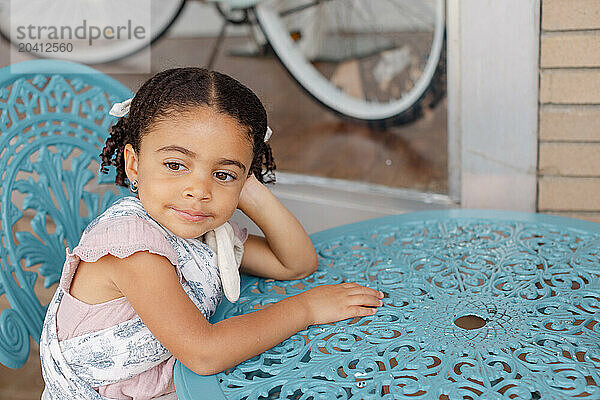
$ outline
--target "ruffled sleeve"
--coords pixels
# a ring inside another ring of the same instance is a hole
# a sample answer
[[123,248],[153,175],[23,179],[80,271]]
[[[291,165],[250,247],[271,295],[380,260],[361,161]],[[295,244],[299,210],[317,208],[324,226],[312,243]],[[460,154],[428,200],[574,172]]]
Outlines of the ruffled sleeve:
[[[138,216],[132,215],[116,219],[100,222],[84,233],[78,245],[73,250],[71,254],[67,247],[67,260],[72,260],[74,255],[81,260],[89,262],[94,262],[105,255],[110,254],[119,258],[125,258],[139,251],[146,251],[166,257],[173,265],[177,265],[177,254],[167,239],[157,228]],[[69,288],[76,268],[79,263],[77,259],[77,262],[66,262],[64,268],[69,269],[63,272],[60,283],[63,288]],[[179,275],[179,269],[175,268]]]

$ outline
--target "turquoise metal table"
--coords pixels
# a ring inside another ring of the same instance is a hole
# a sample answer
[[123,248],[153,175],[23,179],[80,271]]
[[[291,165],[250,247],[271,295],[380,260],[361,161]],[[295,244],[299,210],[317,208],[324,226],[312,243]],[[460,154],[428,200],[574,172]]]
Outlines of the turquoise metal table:
[[319,271],[303,280],[277,281],[244,277],[240,300],[234,304],[224,301],[217,310],[214,320],[251,312],[268,304],[318,285],[351,281],[377,288],[386,293],[384,304],[374,316],[309,327],[262,354],[224,372],[211,376],[197,376],[180,363],[175,366],[175,383],[179,399],[464,399],[600,399],[600,224],[546,215],[491,211],[452,210],[421,212],[377,219],[331,229],[311,236],[320,258]]

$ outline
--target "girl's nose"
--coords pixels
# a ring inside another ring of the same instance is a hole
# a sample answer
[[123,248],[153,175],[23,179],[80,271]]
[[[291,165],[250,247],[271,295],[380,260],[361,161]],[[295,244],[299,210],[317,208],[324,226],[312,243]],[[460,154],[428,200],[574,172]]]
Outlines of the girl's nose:
[[184,191],[184,197],[193,198],[200,200],[206,201],[212,199],[212,194],[211,183],[209,179],[199,178],[190,178],[189,182]]

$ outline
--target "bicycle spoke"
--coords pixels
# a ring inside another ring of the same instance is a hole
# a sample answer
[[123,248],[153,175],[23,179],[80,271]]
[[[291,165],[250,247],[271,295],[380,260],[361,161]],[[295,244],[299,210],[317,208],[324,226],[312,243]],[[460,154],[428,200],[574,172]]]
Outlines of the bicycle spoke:
[[286,10],[282,11],[279,11],[280,18],[281,17],[286,17],[290,15],[304,10],[315,6],[319,6],[325,2],[330,1],[332,0],[318,0],[311,3],[309,3]]
[[[416,22],[424,24],[427,28],[434,28],[434,23],[432,23],[430,19],[427,19],[427,16],[430,15],[430,12],[425,14],[421,19],[420,19],[412,13],[406,13],[407,9],[407,6],[398,4],[397,0],[386,0],[401,11],[403,16],[408,16],[416,20]],[[422,5],[424,4],[417,2],[417,4]]]
[[358,99],[370,100],[365,89],[363,77],[361,71],[361,65],[360,60],[355,56],[358,56],[358,41],[353,39],[357,36],[347,28],[351,27],[353,22],[352,17],[354,13],[355,1],[350,0],[348,7],[341,7],[341,12],[339,13],[344,15],[336,19],[338,22],[338,35],[339,41],[345,45],[346,49],[344,53],[348,55],[351,59],[338,65],[331,79],[335,83],[336,79],[341,80],[340,76],[346,76],[343,78],[349,82],[343,87],[344,92]]

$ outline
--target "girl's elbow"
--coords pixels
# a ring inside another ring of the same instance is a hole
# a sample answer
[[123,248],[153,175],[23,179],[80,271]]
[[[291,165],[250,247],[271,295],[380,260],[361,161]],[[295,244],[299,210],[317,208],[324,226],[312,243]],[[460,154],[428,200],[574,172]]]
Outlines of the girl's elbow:
[[309,265],[309,272],[307,275],[307,276],[317,271],[319,263],[318,257],[316,253],[317,252],[313,252],[312,262]]
[[311,258],[306,262],[305,266],[300,273],[299,272],[295,278],[296,279],[302,279],[307,277],[317,271],[318,267],[318,258],[316,252],[313,251]]
[[190,367],[189,369],[198,375],[207,376],[216,374],[223,371],[225,369],[221,369],[214,367],[209,366],[211,365],[202,364],[204,365],[193,366],[195,367]]
[[194,360],[189,363],[184,363],[190,370],[199,375],[213,375],[221,372],[226,369],[218,359],[208,356],[201,356]]
[[204,341],[205,345],[201,346],[194,346],[192,353],[184,354],[180,354],[181,358],[178,357],[179,361],[196,374],[201,375],[213,375],[223,371],[228,368],[228,367],[222,353],[219,349],[220,345],[219,341],[215,340],[213,335],[211,333],[212,329],[204,335],[205,340]]

